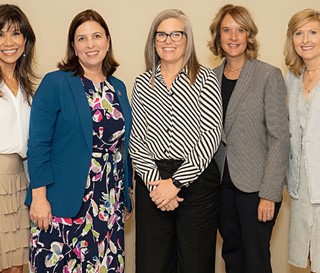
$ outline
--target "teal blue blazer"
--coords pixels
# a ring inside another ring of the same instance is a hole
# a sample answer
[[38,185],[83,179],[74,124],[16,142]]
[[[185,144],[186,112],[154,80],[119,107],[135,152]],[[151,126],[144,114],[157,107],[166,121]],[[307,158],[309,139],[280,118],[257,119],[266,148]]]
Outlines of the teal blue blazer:
[[[27,155],[30,184],[25,203],[30,206],[32,199],[32,189],[45,186],[47,191],[47,198],[50,203],[53,215],[61,217],[73,217],[77,215],[82,203],[92,155],[92,122],[91,111],[79,76],[75,76],[70,72],[56,71],[47,74],[40,84],[34,97],[31,109],[29,138]],[[131,110],[124,83],[111,75],[108,80],[114,88],[117,97],[120,103],[125,120],[125,136],[124,179],[125,197],[126,207],[131,211],[131,204],[128,189],[132,187],[132,165],[128,153],[129,139],[131,127]]]

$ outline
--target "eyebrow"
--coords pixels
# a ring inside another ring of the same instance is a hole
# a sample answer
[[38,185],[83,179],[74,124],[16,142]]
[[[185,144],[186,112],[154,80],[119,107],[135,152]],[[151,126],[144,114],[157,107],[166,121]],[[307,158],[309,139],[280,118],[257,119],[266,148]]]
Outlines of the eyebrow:
[[99,34],[103,34],[103,32],[100,32],[99,31],[89,34],[80,34],[75,36],[75,38],[85,36]]

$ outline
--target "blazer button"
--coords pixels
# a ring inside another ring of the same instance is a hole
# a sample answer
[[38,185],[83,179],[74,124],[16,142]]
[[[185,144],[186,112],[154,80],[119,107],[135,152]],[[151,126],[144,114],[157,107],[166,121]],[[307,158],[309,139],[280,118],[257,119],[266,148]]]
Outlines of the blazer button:
[[290,159],[294,158],[293,157],[291,153],[290,155]]
[[290,139],[292,136],[292,134],[290,132],[289,135]]

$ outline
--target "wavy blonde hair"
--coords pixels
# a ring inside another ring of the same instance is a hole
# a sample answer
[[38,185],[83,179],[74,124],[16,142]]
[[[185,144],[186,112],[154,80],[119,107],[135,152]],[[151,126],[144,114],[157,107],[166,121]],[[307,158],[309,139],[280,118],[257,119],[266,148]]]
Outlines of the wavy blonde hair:
[[233,17],[233,18],[240,26],[246,30],[247,34],[247,47],[245,51],[246,56],[249,60],[257,58],[259,45],[256,39],[256,36],[258,32],[258,29],[254,22],[252,17],[249,11],[244,7],[227,4],[218,11],[209,28],[212,40],[208,42],[208,46],[209,48],[215,56],[219,56],[221,58],[225,57],[225,53],[221,45],[221,34],[220,32],[221,24],[225,16],[228,14]]
[[313,9],[305,9],[294,14],[289,21],[288,25],[287,34],[286,40],[284,48],[285,62],[288,67],[289,71],[291,71],[294,75],[299,76],[301,75],[305,67],[304,61],[296,52],[293,42],[293,36],[297,29],[306,24],[313,21],[317,21],[320,25],[320,12]]

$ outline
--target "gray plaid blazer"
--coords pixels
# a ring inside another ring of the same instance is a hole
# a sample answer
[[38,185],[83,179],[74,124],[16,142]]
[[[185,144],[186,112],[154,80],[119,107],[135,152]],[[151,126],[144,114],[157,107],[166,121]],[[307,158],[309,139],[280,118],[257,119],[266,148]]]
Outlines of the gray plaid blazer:
[[[228,161],[228,165],[231,178],[235,186],[240,190],[244,192],[259,192],[260,197],[277,202],[281,200],[282,196],[283,187],[286,181],[286,171],[288,163],[289,140],[288,125],[288,115],[286,103],[287,92],[283,77],[280,69],[258,60],[246,60],[231,96],[227,110],[222,138],[218,151],[215,155],[215,159],[222,175],[226,158]],[[221,65],[214,70],[221,85],[225,62],[224,60]]]

